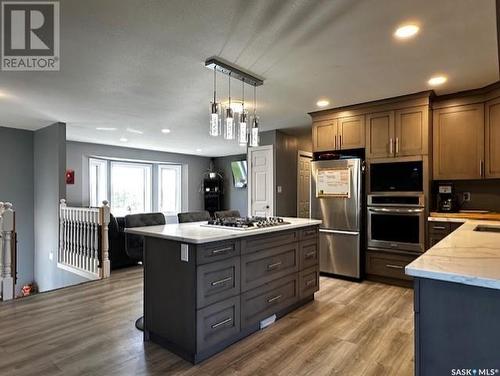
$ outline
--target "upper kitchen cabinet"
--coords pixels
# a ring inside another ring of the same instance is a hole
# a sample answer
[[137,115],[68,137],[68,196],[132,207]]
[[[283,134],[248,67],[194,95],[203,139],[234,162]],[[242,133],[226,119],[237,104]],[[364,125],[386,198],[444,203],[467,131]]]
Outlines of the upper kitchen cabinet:
[[[434,109],[433,114],[433,155],[434,165],[433,174],[434,180],[463,179],[482,179],[484,172],[484,136],[485,132],[484,113],[484,103],[475,104],[459,105]],[[494,117],[499,117],[496,113]]]
[[427,155],[429,148],[429,106],[419,106],[395,111],[395,146],[394,148],[395,156],[406,156]]
[[336,121],[338,122],[337,131],[337,148],[342,150],[364,148],[365,146],[365,118],[362,114],[361,116],[345,117],[340,118]]
[[331,120],[314,121],[313,126],[313,151],[327,151],[336,149],[337,129],[337,122],[336,118]]
[[381,112],[366,115],[367,138],[366,139],[366,154],[368,158],[386,158],[394,155],[394,113],[392,110],[387,112]]
[[485,103],[485,113],[486,117],[485,122],[485,178],[500,178],[500,98],[496,98]]

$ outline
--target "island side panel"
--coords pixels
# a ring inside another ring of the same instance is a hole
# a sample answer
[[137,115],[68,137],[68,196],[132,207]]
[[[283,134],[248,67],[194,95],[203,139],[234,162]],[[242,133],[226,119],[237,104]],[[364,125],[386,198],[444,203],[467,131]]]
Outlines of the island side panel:
[[500,335],[500,290],[422,278],[416,278],[415,283],[415,372],[416,376],[450,375],[453,369],[500,369],[499,339]]
[[145,339],[149,335],[152,340],[161,344],[182,356],[190,358],[196,351],[196,263],[194,247],[189,245],[189,258],[187,262],[181,260],[181,242],[150,237],[145,237],[145,244],[144,268],[145,272],[144,298],[145,310]]

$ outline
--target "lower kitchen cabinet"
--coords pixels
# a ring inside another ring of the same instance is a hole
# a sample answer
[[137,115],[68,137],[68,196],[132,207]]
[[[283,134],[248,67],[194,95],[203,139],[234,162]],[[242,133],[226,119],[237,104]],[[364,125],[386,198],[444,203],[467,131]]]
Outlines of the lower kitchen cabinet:
[[454,231],[464,223],[462,222],[457,222],[435,221],[428,221],[428,231],[429,237],[427,249],[431,248],[442,240]]
[[366,278],[370,280],[408,287],[412,287],[412,277],[405,274],[405,267],[419,256],[419,254],[404,252],[377,250],[367,250],[365,259],[366,263]]

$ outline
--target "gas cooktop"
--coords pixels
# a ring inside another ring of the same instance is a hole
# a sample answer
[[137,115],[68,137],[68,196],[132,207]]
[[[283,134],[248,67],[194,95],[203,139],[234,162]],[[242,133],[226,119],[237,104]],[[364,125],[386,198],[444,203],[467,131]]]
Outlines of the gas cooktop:
[[225,218],[218,218],[209,220],[207,224],[202,224],[201,227],[224,228],[235,230],[252,230],[260,228],[265,228],[278,226],[283,225],[290,224],[289,222],[285,222],[283,218],[277,217],[242,217],[244,218],[236,217],[227,217]]

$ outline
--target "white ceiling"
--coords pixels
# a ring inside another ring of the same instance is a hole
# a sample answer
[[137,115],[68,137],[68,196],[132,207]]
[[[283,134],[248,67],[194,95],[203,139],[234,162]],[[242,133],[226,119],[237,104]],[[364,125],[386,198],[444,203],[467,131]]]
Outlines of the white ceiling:
[[[427,90],[427,78],[436,73],[445,73],[450,80],[437,90],[438,94],[479,87],[498,80],[498,68],[495,1],[491,0],[334,0],[189,0],[168,1],[152,0],[61,0],[61,72],[0,72],[0,125],[34,130],[56,121],[66,122],[68,139],[168,151],[214,156],[240,153],[245,151],[236,144],[208,137],[208,114],[212,91],[212,73],[204,67],[204,59],[217,55],[265,78],[265,85],[257,90],[263,130],[310,126],[308,112],[316,109],[315,104],[320,97],[328,98],[334,107]],[[392,34],[396,26],[407,20],[420,22],[421,32],[414,39],[404,42],[394,40]],[[219,76],[220,95],[227,96],[227,79]],[[115,132],[96,131],[95,127],[117,127]],[[233,82],[233,94],[240,95],[240,83]],[[142,130],[142,135],[127,133],[126,128]],[[169,127],[172,132],[166,136],[159,131]],[[121,144],[119,137],[126,137],[130,142]]]

